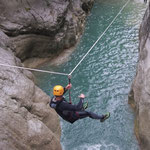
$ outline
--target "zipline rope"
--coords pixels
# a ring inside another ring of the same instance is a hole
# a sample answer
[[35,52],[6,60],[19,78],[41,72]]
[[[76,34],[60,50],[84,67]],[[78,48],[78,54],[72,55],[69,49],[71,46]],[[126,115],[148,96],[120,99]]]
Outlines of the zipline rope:
[[35,69],[23,67],[16,66],[5,64],[0,63],[0,66],[15,68],[27,70],[32,71],[47,73],[52,74],[60,75],[69,76],[71,79],[71,76],[72,74],[81,63],[90,52],[95,46],[98,42],[105,34],[110,27],[113,23],[123,10],[129,2],[131,0],[128,0],[126,3],[121,9],[112,21],[100,36],[88,51],[82,58],[78,63],[72,70],[69,74],[65,73],[57,72],[55,72],[44,70]]
[[68,76],[69,74],[57,72],[55,72],[44,70],[35,69],[23,67],[16,66],[4,64],[0,64],[0,66],[8,67],[20,69],[28,70],[33,71],[46,73],[53,74],[61,75]]
[[79,62],[69,74],[69,75],[73,75],[72,74],[81,63],[90,52],[95,46],[98,42],[105,34],[110,27],[114,22],[116,19],[121,13],[126,6],[129,2],[131,0],[128,0],[126,3],[121,9],[112,21],[100,36],[97,40],[88,51],[82,58]]

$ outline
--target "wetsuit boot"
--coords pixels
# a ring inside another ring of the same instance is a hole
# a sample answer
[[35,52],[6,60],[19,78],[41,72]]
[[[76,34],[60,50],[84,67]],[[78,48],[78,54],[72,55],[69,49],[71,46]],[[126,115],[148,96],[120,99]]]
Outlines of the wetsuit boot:
[[109,112],[107,113],[105,115],[104,114],[102,119],[100,119],[100,122],[103,122],[110,117],[110,113]]
[[88,102],[85,102],[83,105],[84,110],[88,108]]

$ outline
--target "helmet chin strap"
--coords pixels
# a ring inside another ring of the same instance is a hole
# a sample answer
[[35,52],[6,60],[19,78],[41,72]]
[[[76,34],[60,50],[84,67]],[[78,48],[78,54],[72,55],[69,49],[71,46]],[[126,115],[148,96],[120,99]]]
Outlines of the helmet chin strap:
[[[72,104],[71,97],[71,90],[69,88],[69,103]],[[68,75],[69,84],[71,84],[71,75]]]

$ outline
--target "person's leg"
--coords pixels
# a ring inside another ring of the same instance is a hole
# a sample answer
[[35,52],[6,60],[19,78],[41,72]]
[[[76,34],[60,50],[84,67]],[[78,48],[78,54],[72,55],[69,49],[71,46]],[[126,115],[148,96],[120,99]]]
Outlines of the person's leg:
[[103,117],[103,115],[98,115],[92,112],[87,112],[89,113],[89,117],[93,119],[102,119]]
[[80,99],[79,103],[77,104],[77,108],[79,108],[79,110],[83,110],[82,111],[86,109],[88,106],[88,102],[85,102],[84,104],[84,99]]
[[100,120],[102,122],[103,122],[110,117],[110,113],[106,113],[105,115],[98,115],[92,112],[84,111],[77,111],[76,113],[76,117],[77,115],[79,119],[84,119],[82,118],[91,117],[89,118]]
[[98,115],[92,112],[88,112],[90,113],[90,116],[89,117],[93,119],[100,119],[101,122],[103,122],[110,117],[110,113],[109,112],[104,115]]
[[82,109],[83,107],[84,99],[80,99],[80,100],[77,105],[77,107]]
[[84,111],[77,111],[76,114],[80,119],[87,117],[89,117],[93,119],[98,119],[99,120],[103,119],[103,115],[98,115],[92,112]]

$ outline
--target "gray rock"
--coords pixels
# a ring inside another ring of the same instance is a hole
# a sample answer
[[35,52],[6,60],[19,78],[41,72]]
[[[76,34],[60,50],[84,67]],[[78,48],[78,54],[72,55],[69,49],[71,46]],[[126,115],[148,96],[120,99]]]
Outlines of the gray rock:
[[[55,112],[49,108],[48,104],[51,99],[37,87],[34,83],[34,78],[32,74],[28,71],[14,68],[4,67],[0,66],[0,96],[1,94],[0,103],[0,150],[33,150],[33,149],[40,150],[42,149],[47,150],[51,149],[54,150],[61,150],[60,139],[60,130],[59,119]],[[7,47],[7,40],[9,41],[9,38],[5,34],[1,34],[0,39],[6,39],[6,41],[1,41],[0,54],[0,63],[14,65],[22,66],[22,65],[19,59],[15,57],[11,51],[6,49]],[[6,47],[4,48],[1,47]]]
[[79,38],[83,31],[86,17],[93,4],[94,0],[53,0],[55,1],[47,0],[32,0],[28,1],[28,0],[23,1],[11,0],[13,1],[5,0],[1,0],[0,3],[0,26],[3,31],[9,36],[11,36],[11,39],[16,47],[15,51],[16,55],[23,61],[29,58],[36,57],[42,58],[49,57],[53,57],[59,53],[63,50],[74,46]]
[[140,33],[139,38],[140,36],[139,55],[139,61],[138,63],[136,76],[132,85],[131,91],[129,95],[129,103],[134,107],[136,114],[136,119],[135,128],[136,134],[140,144],[142,150],[149,150],[150,148],[150,123],[150,5],[149,5],[144,16],[140,29]]
[[[48,57],[51,58],[57,55],[64,50],[74,46],[82,33],[84,28],[85,19],[93,4],[94,0],[52,0],[22,0],[0,0],[0,63],[17,66],[23,66],[22,62],[23,62],[31,58],[44,58]],[[40,89],[34,84],[34,77],[31,72],[25,70],[0,66],[0,96],[1,94],[0,103],[0,150],[61,150],[60,139],[60,130],[59,119],[55,112],[48,105],[50,98]]]

